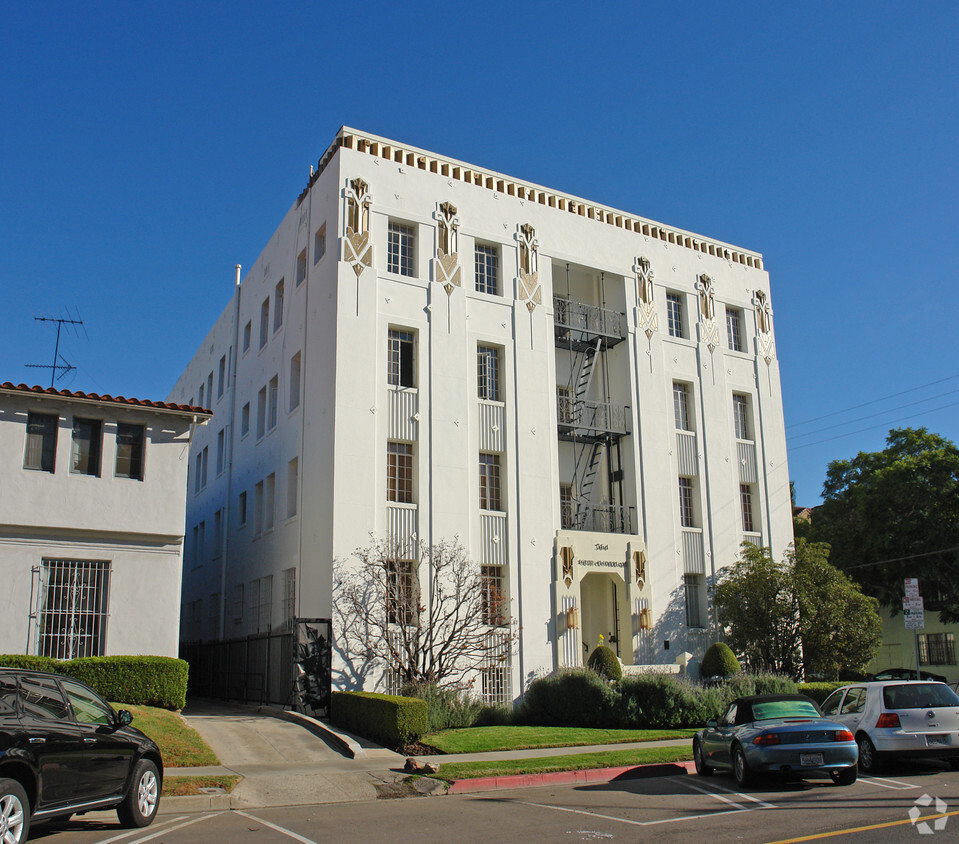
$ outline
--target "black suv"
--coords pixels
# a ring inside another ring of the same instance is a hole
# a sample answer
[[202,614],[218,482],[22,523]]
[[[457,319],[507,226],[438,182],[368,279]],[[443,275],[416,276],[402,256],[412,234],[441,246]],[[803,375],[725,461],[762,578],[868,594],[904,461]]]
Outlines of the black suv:
[[118,713],[92,689],[77,680],[48,673],[0,667],[0,842],[18,844],[27,840],[31,821],[66,818],[75,813],[115,808],[123,827],[144,827],[151,823],[158,809],[162,780],[162,760],[157,744],[131,725],[131,714],[124,709]]

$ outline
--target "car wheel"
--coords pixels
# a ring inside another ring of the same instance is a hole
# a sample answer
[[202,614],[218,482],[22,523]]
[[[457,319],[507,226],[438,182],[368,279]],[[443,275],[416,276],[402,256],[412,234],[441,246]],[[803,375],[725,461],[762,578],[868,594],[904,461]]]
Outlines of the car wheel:
[[876,750],[874,745],[869,737],[864,733],[857,736],[857,742],[859,753],[858,767],[865,773],[874,773],[880,769],[880,759],[879,754]]
[[832,779],[835,784],[841,786],[847,786],[855,783],[858,775],[857,766],[837,770],[830,773]]
[[116,809],[121,825],[128,828],[148,826],[153,820],[158,808],[161,784],[157,768],[153,762],[144,758],[135,766],[130,789],[123,801]]
[[736,745],[733,749],[732,759],[734,777],[738,785],[744,787],[751,783],[753,778],[753,773],[750,768],[746,759],[743,749],[740,745]]
[[21,844],[28,839],[30,823],[30,806],[25,790],[17,781],[10,779],[0,779],[0,840],[6,844]]
[[952,770],[956,770],[959,771],[959,757],[951,757],[946,760],[950,766]]
[[706,763],[703,749],[699,740],[695,739],[693,743],[694,762],[697,774],[701,776],[709,776],[713,774],[715,770],[712,766]]

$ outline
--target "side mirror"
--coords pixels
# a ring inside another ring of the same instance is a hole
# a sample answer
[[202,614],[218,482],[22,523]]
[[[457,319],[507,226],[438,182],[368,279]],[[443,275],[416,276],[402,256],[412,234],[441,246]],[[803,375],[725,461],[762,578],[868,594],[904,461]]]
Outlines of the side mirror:
[[126,726],[132,723],[132,714],[127,710],[120,710],[117,714],[116,722],[118,727]]

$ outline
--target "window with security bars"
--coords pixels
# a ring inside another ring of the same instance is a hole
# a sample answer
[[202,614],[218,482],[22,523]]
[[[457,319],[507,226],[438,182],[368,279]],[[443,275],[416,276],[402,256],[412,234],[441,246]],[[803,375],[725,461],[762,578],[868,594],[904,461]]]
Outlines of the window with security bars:
[[746,484],[740,484],[740,496],[743,531],[749,533],[755,532],[755,525],[753,513],[752,491],[750,485]]
[[59,417],[55,415],[28,413],[26,445],[24,461],[24,468],[53,473],[55,469],[55,457]]
[[413,444],[388,442],[387,493],[388,501],[403,503],[413,503]]
[[481,453],[479,457],[479,504],[481,510],[502,511],[501,494],[501,469],[498,455]]
[[505,607],[507,601],[506,596],[503,566],[485,565],[480,568],[483,591],[482,598],[482,612],[484,624],[496,627],[501,627],[507,625]]
[[572,484],[560,483],[560,504],[561,526],[564,529],[572,529],[575,525],[575,506],[573,498],[573,489]]
[[751,440],[751,435],[749,420],[749,401],[747,396],[742,394],[734,393],[732,398],[733,400],[733,410],[735,434],[736,438],[742,440]]
[[414,276],[414,258],[415,234],[413,226],[396,222],[390,222],[388,226],[388,242],[387,271],[405,276]]
[[490,401],[500,401],[500,390],[499,379],[500,363],[499,350],[494,347],[479,345],[477,349],[477,386],[479,398]]
[[498,272],[499,256],[497,247],[483,244],[475,244],[475,288],[477,292],[493,295],[499,295],[498,282]]
[[734,351],[740,352],[744,351],[743,336],[742,327],[743,315],[741,310],[732,308],[726,308],[726,321],[728,348]]
[[683,302],[682,298],[679,294],[671,293],[666,294],[666,303],[668,330],[669,335],[674,337],[683,338],[686,336],[685,331],[683,307]]
[[933,633],[929,634],[919,634],[919,652],[920,664],[933,665],[953,665],[957,664],[954,633]]
[[39,595],[41,603],[38,615],[38,654],[61,660],[104,655],[109,599],[110,562],[55,559],[44,559],[41,566]]
[[284,630],[291,631],[293,628],[295,616],[296,569],[291,567],[284,571],[283,617]]
[[419,589],[417,563],[410,560],[391,560],[386,562],[387,585],[386,604],[388,623],[401,626],[415,626],[418,620]]
[[510,644],[508,637],[494,632],[489,634],[487,645],[486,665],[481,669],[481,691],[483,702],[488,705],[506,706],[512,704],[511,682]]
[[679,495],[680,515],[681,525],[684,527],[695,527],[695,520],[693,500],[693,484],[691,478],[679,477]]
[[400,387],[414,387],[414,336],[412,332],[398,329],[390,329],[388,337],[388,359],[387,364],[388,384]]
[[690,426],[689,413],[689,389],[688,385],[680,382],[673,382],[674,418],[676,430],[688,431],[692,430]]
[[250,633],[269,633],[271,629],[272,613],[272,574],[251,581],[247,590],[247,607],[250,620]]

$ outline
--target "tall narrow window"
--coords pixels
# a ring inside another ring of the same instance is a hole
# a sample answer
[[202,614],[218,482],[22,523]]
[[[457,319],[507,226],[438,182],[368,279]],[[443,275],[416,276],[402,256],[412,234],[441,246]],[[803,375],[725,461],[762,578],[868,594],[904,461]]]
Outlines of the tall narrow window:
[[286,514],[289,519],[297,514],[298,496],[298,458],[295,458],[288,462],[287,481],[287,493]]
[[387,271],[405,276],[414,276],[414,261],[415,235],[413,226],[391,221],[388,226],[388,242]]
[[289,393],[289,410],[292,411],[298,407],[300,402],[300,397],[301,353],[297,352],[291,359],[290,364]]
[[295,284],[297,287],[301,285],[306,278],[307,266],[307,250],[304,248],[301,253],[297,256],[296,265]]
[[42,563],[40,592],[42,604],[38,620],[39,634],[38,655],[64,660],[104,655],[108,613],[110,562],[44,559]]
[[686,336],[685,331],[683,302],[682,298],[679,294],[671,293],[667,293],[666,298],[667,318],[669,335],[674,337],[683,338]]
[[224,392],[226,377],[226,358],[225,355],[220,358],[218,366],[217,383],[217,397],[221,398]]
[[143,480],[144,434],[144,427],[140,425],[117,423],[116,446],[115,476],[139,480]]
[[263,527],[264,488],[264,483],[261,481],[255,485],[254,508],[254,519],[253,528],[254,536],[258,536],[262,533]]
[[250,425],[250,405],[248,401],[243,406],[241,410],[241,436],[248,434]]
[[679,500],[681,525],[684,527],[695,527],[695,522],[693,496],[693,485],[691,479],[684,477],[679,477]]
[[221,429],[218,433],[217,437],[216,460],[216,474],[219,476],[223,471],[224,467],[225,445],[225,429]]
[[247,491],[243,491],[239,494],[238,507],[238,516],[239,526],[245,526],[247,522]]
[[560,483],[560,504],[561,528],[566,529],[573,529],[575,524],[575,507],[573,497],[573,488],[571,484],[565,483]]
[[498,282],[498,274],[499,256],[497,247],[478,243],[475,247],[475,288],[477,292],[495,295],[499,295]]
[[743,532],[750,533],[755,532],[753,513],[752,495],[750,486],[747,484],[740,484],[740,496]]
[[208,477],[208,462],[209,456],[208,451],[208,447],[204,447],[201,453],[202,460],[201,463],[201,488],[206,488]]
[[263,527],[264,531],[269,531],[273,529],[275,517],[275,474],[271,473],[265,480],[264,489],[263,518]]
[[284,279],[280,279],[275,288],[274,305],[274,312],[273,331],[277,332],[283,323],[284,309]]
[[284,570],[283,620],[285,629],[289,631],[293,629],[296,614],[295,607],[296,583],[296,569],[292,567]]
[[403,503],[413,503],[413,448],[412,444],[389,442],[388,448],[387,485],[388,501]]
[[733,408],[735,435],[737,439],[744,440],[750,440],[749,411],[749,401],[747,396],[742,394],[734,393],[732,397],[733,401]]
[[269,384],[269,396],[268,429],[271,430],[276,427],[278,414],[278,376],[274,375]]
[[680,382],[673,382],[674,416],[675,426],[677,430],[690,431],[688,404],[688,396],[689,392],[688,385]]
[[685,574],[684,579],[686,606],[686,622],[688,627],[695,628],[703,628],[703,575]]
[[499,364],[499,349],[492,347],[479,345],[477,352],[478,373],[477,377],[478,397],[485,400],[500,401]]
[[742,322],[743,318],[741,310],[727,307],[726,310],[726,321],[728,348],[733,351],[742,352],[744,349],[743,341]]
[[245,325],[243,331],[242,349],[244,353],[250,348],[251,341],[252,327],[251,321],[248,321]]
[[24,460],[24,468],[53,473],[55,469],[55,458],[59,417],[55,415],[28,413],[26,432],[26,444]]
[[499,455],[482,453],[479,456],[479,479],[480,483],[479,496],[480,510],[497,511],[502,511],[501,496],[501,480]]
[[101,420],[74,418],[72,440],[72,452],[71,473],[100,476],[101,433],[102,425]]
[[261,305],[259,341],[259,348],[261,349],[265,347],[269,338],[269,329],[270,299],[268,295]]
[[325,223],[316,231],[314,238],[314,264],[318,263],[325,255],[326,249],[326,227]]
[[501,566],[481,566],[481,576],[483,589],[482,600],[482,607],[483,623],[492,626],[503,626],[506,622],[506,613],[505,608],[506,602],[504,584],[503,570]]
[[406,387],[415,387],[414,370],[414,336],[412,332],[396,329],[390,329],[388,337],[388,383],[393,386]]
[[213,373],[212,371],[208,374],[207,381],[207,394],[208,402],[212,405],[214,397],[213,394]]
[[257,398],[257,426],[256,435],[258,440],[264,436],[266,428],[266,386],[259,390]]
[[198,405],[203,408],[205,401],[205,386],[201,381],[198,391]]
[[194,490],[196,494],[201,490],[202,474],[202,465],[203,457],[202,451],[196,455],[194,465]]
[[407,626],[415,624],[418,616],[419,588],[416,562],[407,560],[386,561],[387,587],[387,615],[388,623],[396,625]]

